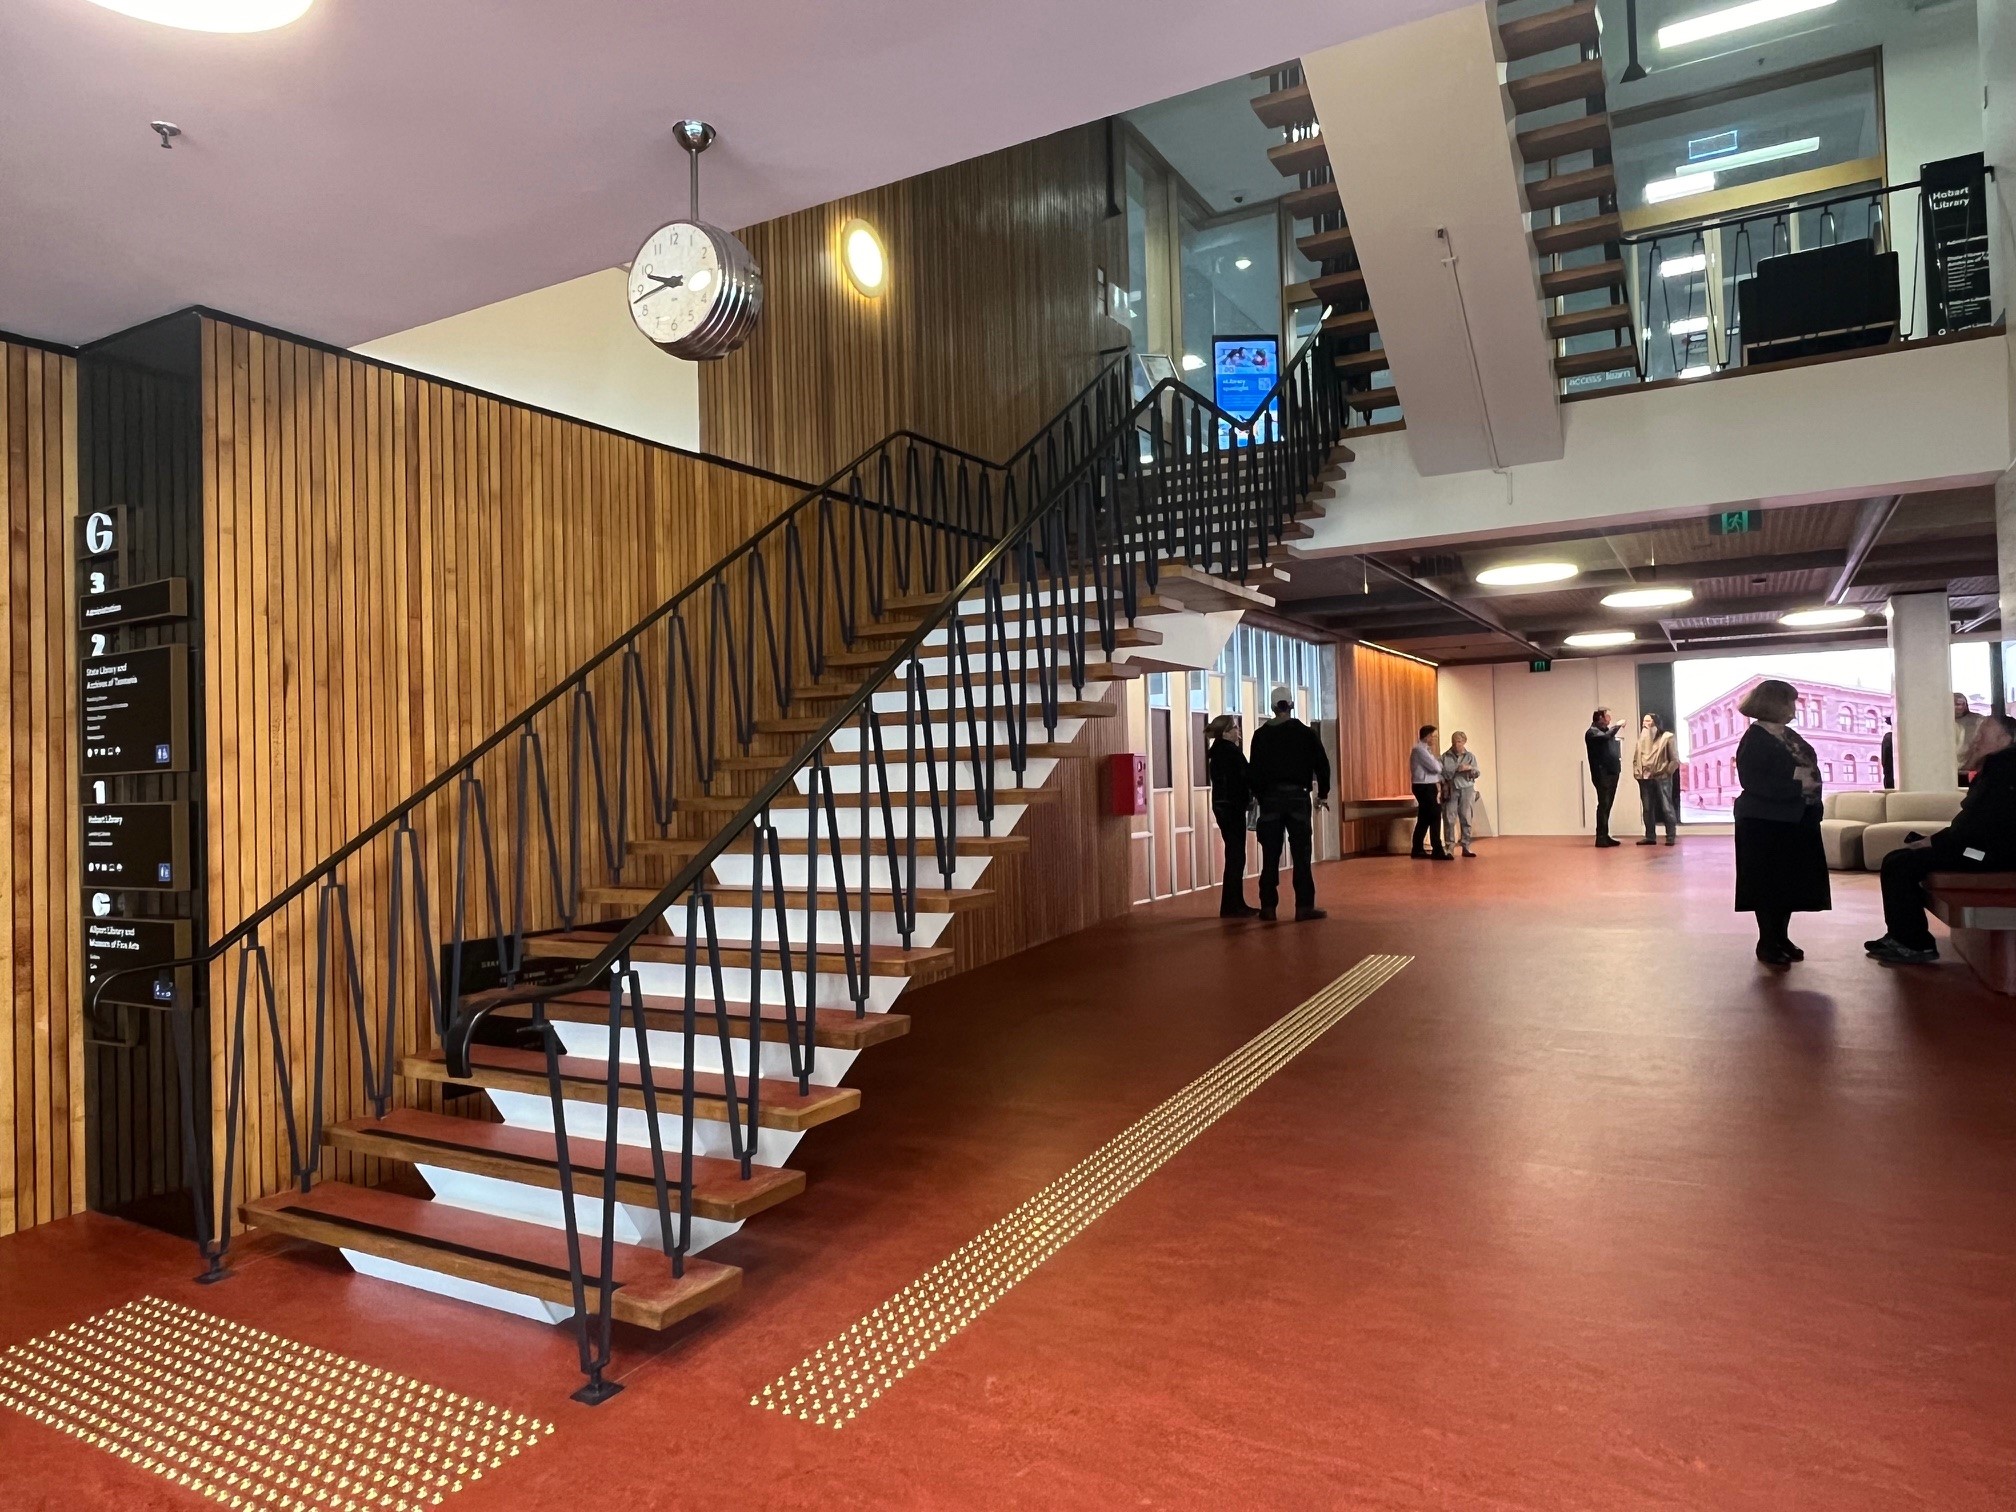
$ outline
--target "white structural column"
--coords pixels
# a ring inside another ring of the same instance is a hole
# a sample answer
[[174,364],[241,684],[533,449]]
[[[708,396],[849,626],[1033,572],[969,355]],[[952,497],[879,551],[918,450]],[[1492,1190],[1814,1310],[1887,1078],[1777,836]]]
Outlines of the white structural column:
[[1303,56],[1303,67],[1406,420],[1405,440],[1420,474],[1429,476],[1554,459],[1563,453],[1561,413],[1523,201],[1522,169],[1507,113],[1494,5],[1471,5]]
[[2005,642],[2016,639],[2016,465],[2001,474],[1995,485],[1995,516],[1999,581],[1999,606],[2002,626],[2001,639]]
[[1949,609],[1945,592],[1899,595],[1890,601],[1889,641],[1893,657],[1896,696],[1895,755],[1897,785],[1903,791],[1935,791],[1952,789],[1956,783],[1957,766],[1954,742]]

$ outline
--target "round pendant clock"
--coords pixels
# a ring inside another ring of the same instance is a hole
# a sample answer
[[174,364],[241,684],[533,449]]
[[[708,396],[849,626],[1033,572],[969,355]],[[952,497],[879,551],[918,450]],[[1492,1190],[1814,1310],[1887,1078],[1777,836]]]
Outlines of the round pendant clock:
[[638,252],[629,270],[627,293],[632,319],[644,335],[673,356],[695,360],[719,359],[736,350],[751,334],[762,309],[761,271],[745,246],[731,233],[701,221],[698,215],[698,157],[716,135],[705,123],[685,121],[674,130],[691,161],[692,214],[655,230]]

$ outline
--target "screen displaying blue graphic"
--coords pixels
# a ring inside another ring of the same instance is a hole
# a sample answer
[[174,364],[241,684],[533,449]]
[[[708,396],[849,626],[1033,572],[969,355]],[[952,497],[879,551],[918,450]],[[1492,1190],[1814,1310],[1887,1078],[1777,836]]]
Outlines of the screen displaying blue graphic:
[[[1279,338],[1269,335],[1241,336],[1214,336],[1212,344],[1213,398],[1219,407],[1242,420],[1252,420],[1279,381]],[[1229,424],[1220,420],[1220,444],[1246,444],[1248,436],[1232,432]],[[1267,406],[1278,418],[1278,399]]]

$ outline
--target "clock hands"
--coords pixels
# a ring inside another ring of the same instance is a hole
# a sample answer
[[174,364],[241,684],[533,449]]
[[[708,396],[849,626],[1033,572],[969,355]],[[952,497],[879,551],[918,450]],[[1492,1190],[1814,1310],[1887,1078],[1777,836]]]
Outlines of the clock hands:
[[647,268],[642,275],[658,286],[648,289],[633,300],[633,305],[641,304],[644,300],[667,289],[676,289],[684,285],[684,279],[681,275],[661,276],[656,274]]

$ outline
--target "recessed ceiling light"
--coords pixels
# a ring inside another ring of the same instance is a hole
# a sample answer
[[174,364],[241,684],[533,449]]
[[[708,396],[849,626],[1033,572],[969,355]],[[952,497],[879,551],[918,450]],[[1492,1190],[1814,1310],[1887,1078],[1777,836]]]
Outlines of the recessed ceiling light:
[[1669,178],[1646,182],[1642,196],[1647,204],[1658,204],[1710,191],[1716,187],[1716,176],[1711,170],[1678,174]]
[[1749,0],[1749,2],[1722,9],[1660,27],[1656,35],[1661,48],[1676,47],[1832,5],[1835,0]]
[[1691,254],[1665,260],[1661,263],[1660,270],[1663,277],[1676,277],[1695,274],[1705,270],[1707,262],[1705,254]]
[[1184,353],[1181,358],[1181,368],[1186,371],[1194,371],[1205,367],[1205,362],[1201,357],[1193,353]]
[[1846,624],[1860,621],[1866,617],[1867,611],[1858,607],[1844,606],[1826,606],[1789,612],[1780,617],[1779,623],[1787,627],[1804,628]]
[[1248,269],[1252,266],[1252,259],[1243,257],[1235,259],[1234,268],[1242,271]]
[[1697,160],[1674,170],[1678,174],[1705,170],[1717,172],[1758,165],[1815,152],[1821,145],[1819,137],[1807,137],[1786,142]]
[[871,297],[879,296],[886,288],[887,272],[886,255],[879,236],[867,221],[855,217],[842,227],[841,240],[843,261],[848,278],[858,292]]
[[1637,588],[1615,592],[1602,597],[1602,606],[1619,609],[1663,607],[1691,602],[1695,596],[1691,588],[1673,586]]
[[218,33],[249,33],[276,29],[295,21],[310,8],[314,0],[92,0],[102,7],[133,18],[177,28]]
[[1634,632],[1627,630],[1606,630],[1600,631],[1579,632],[1565,637],[1565,644],[1570,647],[1589,649],[1615,647],[1634,643],[1637,638]]
[[1580,569],[1572,563],[1553,561],[1539,561],[1488,568],[1475,574],[1475,583],[1486,586],[1527,586],[1560,582],[1575,577]]

